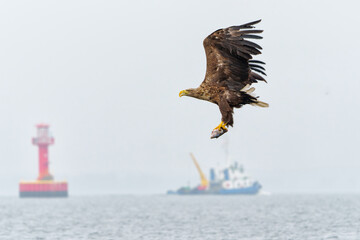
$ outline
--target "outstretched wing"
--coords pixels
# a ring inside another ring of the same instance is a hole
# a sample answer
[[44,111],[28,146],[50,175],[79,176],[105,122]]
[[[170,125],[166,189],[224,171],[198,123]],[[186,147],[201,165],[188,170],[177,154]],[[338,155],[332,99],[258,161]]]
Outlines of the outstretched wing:
[[257,80],[266,81],[263,77],[253,71],[266,75],[263,71],[264,69],[260,64],[266,64],[256,60],[251,60],[253,55],[261,54],[261,46],[246,39],[263,39],[258,34],[263,32],[263,30],[254,30],[254,25],[260,22],[261,20],[256,21],[238,26],[233,26],[215,31],[206,38],[203,42],[206,54],[207,62],[207,67],[205,79],[201,85],[207,85],[216,84],[221,86],[225,86],[233,90],[241,90],[245,85],[257,82]]

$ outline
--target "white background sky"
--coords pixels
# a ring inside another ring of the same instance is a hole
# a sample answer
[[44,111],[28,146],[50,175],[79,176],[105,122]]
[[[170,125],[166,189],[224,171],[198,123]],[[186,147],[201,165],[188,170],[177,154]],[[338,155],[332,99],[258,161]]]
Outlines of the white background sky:
[[[37,148],[31,145],[31,139],[35,134],[35,123],[49,122],[56,144],[50,148],[51,171],[57,180],[68,179],[71,194],[130,193],[163,193],[169,189],[175,189],[190,182],[193,186],[200,181],[188,153],[193,152],[207,175],[210,167],[225,164],[225,142],[228,142],[231,158],[243,163],[248,173],[260,181],[266,190],[272,192],[360,192],[360,164],[359,143],[360,139],[359,80],[359,3],[354,1],[163,1],[0,1],[0,195],[17,195],[19,180],[31,180],[37,177]],[[218,140],[209,140],[211,130],[220,122],[220,114],[216,105],[190,98],[178,98],[178,92],[183,89],[198,86],[205,76],[205,55],[202,44],[203,39],[216,29],[246,23],[260,18],[264,20],[256,27],[264,30],[264,39],[259,42],[264,49],[259,59],[266,62],[268,84],[260,83],[255,86],[260,99],[269,103],[271,108],[265,109],[248,106],[236,111],[234,128]]]

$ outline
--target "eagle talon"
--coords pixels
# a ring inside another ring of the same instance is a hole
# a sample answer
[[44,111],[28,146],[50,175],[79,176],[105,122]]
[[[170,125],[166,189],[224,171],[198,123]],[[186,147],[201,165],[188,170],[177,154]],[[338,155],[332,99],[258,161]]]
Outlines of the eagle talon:
[[211,134],[211,139],[220,137],[221,136],[227,132],[229,130],[226,128],[226,124],[223,122],[222,122],[215,128],[214,128]]
[[219,130],[224,129],[222,130],[228,131],[227,127],[226,129],[226,125],[222,120],[221,123],[215,128],[213,129],[215,130]]

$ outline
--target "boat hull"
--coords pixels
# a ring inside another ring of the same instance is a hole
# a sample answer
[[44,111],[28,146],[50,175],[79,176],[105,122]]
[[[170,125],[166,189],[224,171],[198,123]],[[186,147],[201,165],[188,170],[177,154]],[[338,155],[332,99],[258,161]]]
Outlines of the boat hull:
[[223,188],[210,187],[209,189],[199,189],[199,187],[191,189],[192,188],[180,188],[179,190],[175,191],[168,191],[167,194],[174,195],[253,195],[258,194],[261,188],[261,185],[257,182],[255,182],[252,186],[240,188],[225,189]]

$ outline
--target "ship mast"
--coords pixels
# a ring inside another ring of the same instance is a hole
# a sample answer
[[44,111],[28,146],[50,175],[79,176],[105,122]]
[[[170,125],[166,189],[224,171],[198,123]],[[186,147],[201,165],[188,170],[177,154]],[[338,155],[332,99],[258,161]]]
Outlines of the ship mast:
[[230,163],[229,148],[229,140],[228,136],[225,136],[224,139],[223,145],[225,153],[225,161],[228,167],[229,166],[230,166],[231,161]]

